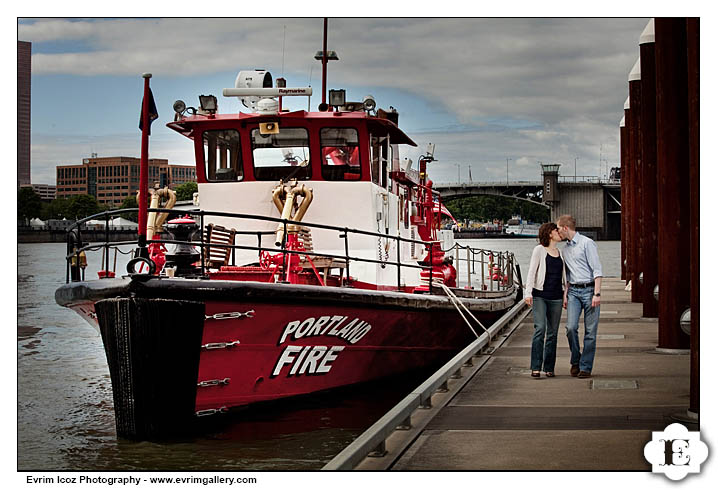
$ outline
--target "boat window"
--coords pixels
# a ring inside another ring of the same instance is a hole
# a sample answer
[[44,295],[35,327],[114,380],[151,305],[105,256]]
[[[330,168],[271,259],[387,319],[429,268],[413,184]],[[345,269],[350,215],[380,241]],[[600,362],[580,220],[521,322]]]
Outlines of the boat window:
[[371,167],[372,181],[376,184],[382,187],[391,189],[391,184],[388,177],[388,167],[392,159],[392,148],[390,144],[388,135],[384,136],[379,136],[373,135],[370,137]]
[[322,128],[320,132],[320,138],[322,161],[322,175],[325,180],[359,180],[361,177],[361,171],[359,153],[359,142],[358,131],[353,128]]
[[311,178],[309,143],[308,131],[303,128],[280,128],[279,132],[271,134],[262,134],[258,128],[251,131],[255,179],[260,180],[272,180],[296,178],[301,180]]
[[204,131],[203,135],[205,154],[205,175],[207,180],[212,182],[223,181],[237,181],[242,180],[243,175],[240,146],[240,136],[238,131],[233,129],[218,130]]

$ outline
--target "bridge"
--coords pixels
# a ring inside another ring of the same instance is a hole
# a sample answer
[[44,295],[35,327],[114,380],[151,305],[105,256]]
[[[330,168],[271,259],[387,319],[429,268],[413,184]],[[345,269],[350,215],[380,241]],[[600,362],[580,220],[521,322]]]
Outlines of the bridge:
[[480,195],[488,195],[504,197],[531,202],[549,208],[548,204],[543,202],[543,186],[541,181],[515,181],[513,182],[474,182],[452,183],[434,183],[434,189],[440,193],[444,202],[451,200]]
[[621,240],[621,179],[600,179],[594,176],[559,176],[558,165],[543,165],[542,181],[474,182],[434,183],[434,190],[440,193],[444,202],[467,197],[483,195],[496,196],[531,202],[549,208],[552,222],[564,214],[571,214],[577,219],[577,229],[598,239],[611,240]]

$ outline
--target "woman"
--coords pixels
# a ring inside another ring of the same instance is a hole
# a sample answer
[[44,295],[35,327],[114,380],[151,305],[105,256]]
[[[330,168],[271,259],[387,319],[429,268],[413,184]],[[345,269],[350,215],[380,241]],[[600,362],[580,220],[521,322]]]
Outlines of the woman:
[[542,367],[547,377],[555,377],[554,371],[556,358],[557,335],[563,304],[563,286],[565,282],[565,266],[559,250],[556,245],[562,240],[556,223],[545,223],[540,228],[538,234],[539,244],[533,250],[529,267],[525,293],[525,302],[533,308],[534,330],[531,353],[531,377],[539,378]]

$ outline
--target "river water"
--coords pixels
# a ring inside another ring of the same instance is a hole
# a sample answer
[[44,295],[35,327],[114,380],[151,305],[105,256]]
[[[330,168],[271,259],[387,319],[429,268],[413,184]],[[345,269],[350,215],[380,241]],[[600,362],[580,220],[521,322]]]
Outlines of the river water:
[[[344,389],[340,391],[243,411],[221,420],[199,436],[163,443],[124,441],[116,438],[110,377],[100,334],[73,312],[56,305],[53,292],[65,282],[64,244],[18,244],[17,365],[17,389],[18,471],[83,470],[121,471],[134,470],[174,471],[195,470],[318,470],[423,380],[429,373],[383,383]],[[536,239],[489,239],[461,240],[461,244],[515,253],[524,274]],[[606,276],[620,276],[620,242],[597,242]],[[99,251],[88,254],[87,278],[95,277],[100,264]],[[129,256],[117,256],[117,270],[122,272]]]

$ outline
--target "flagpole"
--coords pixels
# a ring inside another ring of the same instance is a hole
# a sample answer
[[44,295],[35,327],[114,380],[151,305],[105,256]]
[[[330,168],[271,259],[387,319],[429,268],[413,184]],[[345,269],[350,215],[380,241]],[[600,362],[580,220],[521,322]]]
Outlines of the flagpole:
[[149,84],[152,73],[145,73],[141,76],[144,78],[144,91],[142,107],[142,129],[141,150],[139,196],[138,203],[139,207],[138,222],[138,244],[140,255],[147,257],[146,242],[147,238],[146,234],[148,209],[147,211],[148,191],[148,153],[150,124],[149,117],[149,97],[150,86]]

